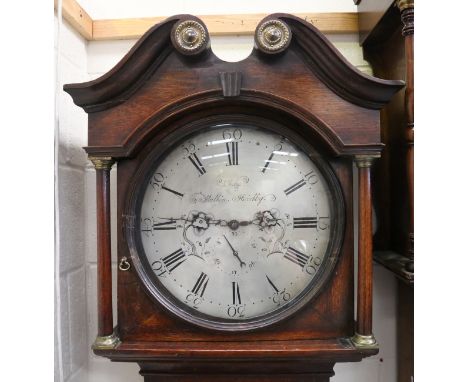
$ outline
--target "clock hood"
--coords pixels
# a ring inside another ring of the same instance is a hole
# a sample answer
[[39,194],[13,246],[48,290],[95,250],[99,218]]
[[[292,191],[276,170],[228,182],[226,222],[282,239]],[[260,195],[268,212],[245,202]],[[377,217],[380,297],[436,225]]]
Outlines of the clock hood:
[[[148,128],[148,121],[162,120],[177,114],[181,117],[197,108],[213,109],[213,101],[217,106],[253,103],[270,103],[271,110],[280,109],[303,113],[314,130],[319,122],[322,132],[318,132],[336,155],[360,154],[381,151],[379,111],[405,84],[401,81],[389,81],[368,76],[352,66],[316,27],[304,20],[290,14],[277,13],[268,16],[259,23],[255,37],[256,45],[250,56],[240,62],[223,62],[210,49],[209,32],[201,19],[191,15],[179,15],[171,17],[149,29],[119,63],[107,73],[93,81],[64,85],[64,90],[71,95],[75,103],[89,113],[89,131],[87,153],[92,154],[107,154],[115,158],[131,156],[149,130],[160,128],[157,122]],[[174,86],[175,77],[181,86]]]

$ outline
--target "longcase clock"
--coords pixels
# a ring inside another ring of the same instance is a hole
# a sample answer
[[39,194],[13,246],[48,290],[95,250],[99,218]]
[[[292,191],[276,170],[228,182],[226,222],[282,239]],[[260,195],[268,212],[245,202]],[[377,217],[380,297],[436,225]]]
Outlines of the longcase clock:
[[[379,111],[404,84],[398,81],[386,81],[364,75],[351,66],[320,32],[310,24],[289,14],[272,14],[260,22],[255,33],[255,48],[247,59],[232,63],[219,60],[210,49],[209,31],[201,20],[191,15],[174,16],[151,28],[110,72],[93,81],[63,87],[89,115],[87,152],[97,171],[98,300],[98,332],[93,352],[114,361],[137,362],[146,381],[329,381],[335,362],[358,361],[379,351],[372,330],[372,244],[370,170],[373,160],[380,155]],[[112,315],[109,174],[113,164],[117,162],[117,216],[118,268],[117,319]],[[359,220],[357,302],[355,313],[353,220],[356,213]],[[359,208],[353,212],[353,164],[358,167]]]

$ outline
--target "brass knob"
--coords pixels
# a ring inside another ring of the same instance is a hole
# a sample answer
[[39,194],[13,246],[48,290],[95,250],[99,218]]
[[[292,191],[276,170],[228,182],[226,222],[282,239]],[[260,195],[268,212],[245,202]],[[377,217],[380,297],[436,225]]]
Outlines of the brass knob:
[[174,46],[179,52],[185,55],[195,55],[205,50],[208,46],[209,41],[208,32],[205,25],[201,21],[193,20],[184,20],[175,24],[171,33],[171,39]]
[[270,45],[274,45],[280,41],[283,35],[281,29],[275,26],[270,26],[266,28],[264,32],[264,36],[267,41]]
[[184,29],[181,36],[183,41],[186,45],[193,46],[200,40],[200,34],[196,29],[192,27],[187,27],[189,28]]
[[273,54],[284,51],[289,45],[291,40],[292,34],[288,25],[280,20],[272,19],[273,20],[268,20],[260,24],[257,28],[255,34],[256,47],[264,53]]

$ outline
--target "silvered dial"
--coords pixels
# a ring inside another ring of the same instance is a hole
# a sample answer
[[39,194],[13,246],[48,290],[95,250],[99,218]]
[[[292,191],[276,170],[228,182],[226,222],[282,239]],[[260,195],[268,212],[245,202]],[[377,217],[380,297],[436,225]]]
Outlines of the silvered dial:
[[162,293],[178,303],[178,309],[219,322],[241,321],[270,316],[295,304],[314,285],[327,261],[334,219],[329,186],[321,170],[309,156],[286,138],[268,130],[243,125],[223,124],[201,130],[173,147],[151,172],[139,206],[139,235],[143,252]]

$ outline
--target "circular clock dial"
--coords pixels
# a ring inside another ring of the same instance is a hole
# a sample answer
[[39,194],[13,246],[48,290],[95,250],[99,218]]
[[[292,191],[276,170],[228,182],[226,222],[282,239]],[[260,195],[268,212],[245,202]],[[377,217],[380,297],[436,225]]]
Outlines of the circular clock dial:
[[329,178],[311,157],[282,135],[265,129],[238,124],[221,124],[203,129],[170,148],[162,160],[158,160],[146,178],[137,208],[139,253],[149,270],[152,288],[168,308],[184,317],[194,317],[199,324],[207,326],[221,324],[220,328],[229,328],[229,323],[259,322],[268,317],[280,316],[303,300],[312,297],[314,288],[332,259],[330,255],[331,242],[336,221],[336,206],[333,205]]

